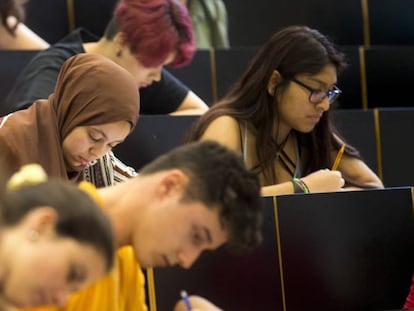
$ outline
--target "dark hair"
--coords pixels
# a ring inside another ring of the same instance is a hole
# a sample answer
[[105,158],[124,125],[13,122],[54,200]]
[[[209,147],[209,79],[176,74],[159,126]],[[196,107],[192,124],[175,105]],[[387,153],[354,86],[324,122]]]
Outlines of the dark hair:
[[74,239],[80,243],[86,243],[97,249],[105,258],[107,271],[111,268],[113,262],[115,249],[111,225],[109,221],[100,210],[93,199],[86,193],[75,186],[67,182],[56,180],[52,180],[38,184],[22,186],[14,190],[6,190],[0,204],[2,205],[0,209],[0,222],[2,226],[12,226],[16,224],[29,212],[41,206],[45,206],[52,207],[56,212],[58,217],[55,228],[58,235]]
[[112,40],[116,33],[120,32],[124,33],[128,45],[132,53],[136,55],[139,61],[146,67],[154,67],[162,65],[170,53],[175,52],[176,54],[171,66],[176,67],[182,66],[188,64],[192,59],[196,50],[194,37],[191,20],[187,8],[177,0],[121,0],[118,4],[115,10],[114,16],[106,28],[104,36],[109,40]]
[[193,143],[181,146],[158,158],[143,168],[139,174],[146,175],[165,170],[177,168],[186,173],[190,180],[182,200],[201,202],[211,208],[219,208],[220,221],[229,233],[229,246],[236,251],[246,251],[258,245],[262,241],[261,229],[263,204],[260,195],[260,186],[257,176],[247,170],[241,157],[229,149],[215,142],[207,141]]
[[[1,0],[0,3],[0,17],[2,25],[7,29],[10,34],[14,35],[15,30],[17,27],[18,23],[22,21],[24,16],[24,12],[21,4],[19,4],[17,0]],[[17,23],[12,27],[9,26],[7,22],[7,18],[11,16],[13,16],[17,19]]]
[[[301,73],[315,74],[321,71],[328,64],[334,65],[339,73],[346,67],[345,55],[337,50],[332,42],[318,31],[304,26],[289,26],[275,33],[258,51],[241,77],[234,85],[224,98],[198,119],[186,137],[186,142],[200,139],[209,124],[219,116],[227,115],[235,118],[240,122],[247,121],[252,123],[258,133],[255,147],[259,162],[258,171],[263,173],[267,184],[273,184],[277,182],[272,164],[279,148],[273,135],[278,132],[278,123],[277,100],[278,94],[282,93],[292,78]],[[322,168],[329,167],[332,163],[330,151],[334,148],[340,149],[340,143],[336,137],[343,139],[335,128],[331,119],[331,114],[328,110],[324,115],[311,133],[297,133],[301,146],[306,147],[311,155],[305,164],[303,174],[312,172]],[[267,86],[274,70],[278,70],[284,80],[275,88],[275,94],[269,94]],[[347,144],[345,152],[352,156],[359,157],[358,150]]]

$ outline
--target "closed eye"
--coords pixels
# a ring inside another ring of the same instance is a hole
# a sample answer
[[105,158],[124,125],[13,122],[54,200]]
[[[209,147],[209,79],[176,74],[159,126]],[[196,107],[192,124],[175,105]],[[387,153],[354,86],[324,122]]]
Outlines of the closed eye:
[[89,139],[94,143],[95,143],[99,142],[101,138],[95,137],[91,134],[89,134]]

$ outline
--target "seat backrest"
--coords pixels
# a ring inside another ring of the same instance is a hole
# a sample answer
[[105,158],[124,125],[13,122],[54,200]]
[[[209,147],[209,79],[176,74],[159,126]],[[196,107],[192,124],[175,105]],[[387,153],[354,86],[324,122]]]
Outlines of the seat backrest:
[[337,44],[360,45],[364,43],[363,34],[363,15],[360,1],[347,1],[315,0],[311,1],[301,0],[277,1],[261,0],[257,0],[253,3],[249,1],[231,0],[225,0],[228,14],[229,26],[229,37],[231,46],[260,46],[276,31],[282,27],[295,24],[300,25],[305,25],[317,29],[324,34],[329,35]]
[[414,45],[414,24],[413,22],[414,2],[410,0],[367,0],[368,7],[370,42],[373,45]]
[[367,88],[367,92],[368,108],[383,107],[405,107],[414,106],[414,102],[410,92],[412,88],[412,79],[414,72],[414,46],[372,46],[365,49],[365,64]]
[[379,109],[379,125],[382,167],[384,184],[389,187],[402,186],[410,186],[414,185],[414,177],[412,173],[414,172],[414,145],[411,136],[414,131],[414,108],[383,108]]
[[210,50],[198,49],[192,61],[188,65],[178,68],[167,68],[174,76],[180,80],[192,90],[196,94],[201,98],[209,105],[211,105],[213,98],[212,66],[211,61]]
[[0,116],[8,112],[5,108],[3,103],[8,93],[14,84],[18,76],[22,70],[26,65],[39,51],[12,51],[0,50]]
[[114,152],[117,157],[128,165],[134,167],[137,171],[143,166],[153,160],[158,156],[180,145],[185,134],[197,117],[198,116],[181,116],[159,115],[141,115],[137,125],[134,130],[123,143],[116,146]]

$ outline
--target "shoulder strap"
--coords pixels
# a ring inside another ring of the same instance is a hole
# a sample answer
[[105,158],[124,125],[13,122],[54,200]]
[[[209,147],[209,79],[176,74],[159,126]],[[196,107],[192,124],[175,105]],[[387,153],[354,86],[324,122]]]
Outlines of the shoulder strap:
[[244,162],[246,163],[248,158],[248,132],[247,123],[245,120],[243,123],[243,128],[244,130],[242,139],[241,144],[242,142],[242,149]]
[[302,177],[301,158],[300,148],[297,135],[295,131],[293,138],[294,138],[294,143],[296,159],[296,163],[294,175],[293,177],[296,178],[300,178]]

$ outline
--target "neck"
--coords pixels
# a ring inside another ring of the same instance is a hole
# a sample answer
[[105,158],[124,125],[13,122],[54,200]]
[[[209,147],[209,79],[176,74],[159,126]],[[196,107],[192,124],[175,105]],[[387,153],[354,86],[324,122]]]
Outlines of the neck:
[[138,176],[126,181],[115,185],[111,187],[97,189],[102,198],[104,203],[102,208],[109,218],[114,230],[115,242],[117,247],[128,245],[132,244],[132,235],[135,227],[139,226],[140,220],[144,214],[147,204],[145,197],[149,197],[145,195],[140,196],[140,193],[148,193],[148,189],[145,188],[145,184],[141,181],[142,177]]
[[83,43],[83,47],[86,53],[100,54],[111,59],[113,59],[114,54],[112,41],[109,41],[104,38],[103,38],[96,42],[93,42]]
[[282,145],[288,138],[289,134],[290,134],[292,129],[289,127],[287,127],[279,123],[280,124],[276,125],[275,133],[273,135],[274,138],[276,138],[276,142],[278,145]]

